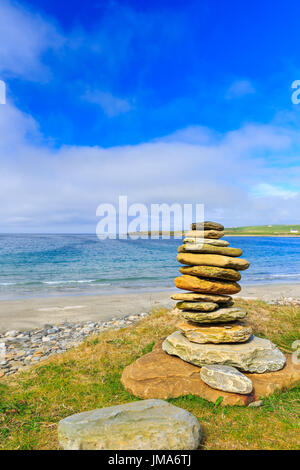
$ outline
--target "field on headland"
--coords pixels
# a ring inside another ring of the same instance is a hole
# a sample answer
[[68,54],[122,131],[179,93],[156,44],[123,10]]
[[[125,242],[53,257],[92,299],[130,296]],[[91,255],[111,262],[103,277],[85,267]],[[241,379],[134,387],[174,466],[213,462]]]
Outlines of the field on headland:
[[[137,400],[125,390],[120,381],[121,373],[126,366],[151,350],[156,341],[166,336],[175,330],[178,316],[165,309],[160,309],[152,312],[149,316],[130,327],[117,330],[112,329],[88,338],[79,346],[60,355],[54,356],[28,369],[0,380],[0,449],[58,449],[57,426],[59,420],[71,414]],[[191,412],[198,418],[203,430],[202,449],[299,449],[299,423],[300,385],[291,390],[275,394],[264,400],[262,408],[223,407],[194,396],[189,396],[168,400],[173,404],[181,407]],[[235,303],[247,309],[249,321],[256,335],[270,338],[284,353],[292,352],[291,345],[299,336],[299,326],[300,308],[295,306],[272,306],[260,301],[247,301],[239,300]]]
[[[293,225],[268,225],[256,226],[234,227],[225,228],[225,236],[277,236],[281,237],[285,236],[294,237],[300,236],[300,224]],[[181,231],[150,231],[146,232],[140,231],[142,232],[134,232],[127,234],[133,236],[155,236],[157,237],[162,236],[166,236],[177,237],[181,235]]]
[[300,225],[273,225],[255,226],[237,227],[225,228],[225,235],[247,236],[291,236],[295,237],[300,236]]

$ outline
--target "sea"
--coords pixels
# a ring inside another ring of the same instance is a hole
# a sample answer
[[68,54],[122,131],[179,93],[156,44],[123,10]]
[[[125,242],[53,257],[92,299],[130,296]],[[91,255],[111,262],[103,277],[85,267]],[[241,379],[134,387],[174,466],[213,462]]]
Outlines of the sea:
[[[107,295],[170,290],[174,288],[173,280],[178,274],[179,264],[176,260],[177,248],[182,242],[178,239],[99,240],[96,235],[86,234],[24,234],[0,234],[0,300],[73,295]],[[300,283],[300,238],[294,237],[226,237],[231,246],[243,249],[243,257],[249,260],[251,265],[247,271],[243,271],[241,285],[275,283]]]

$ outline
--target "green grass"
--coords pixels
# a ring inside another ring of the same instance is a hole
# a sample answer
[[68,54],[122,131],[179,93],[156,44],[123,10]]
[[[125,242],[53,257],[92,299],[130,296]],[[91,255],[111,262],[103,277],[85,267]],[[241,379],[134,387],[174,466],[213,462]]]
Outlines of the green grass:
[[[296,236],[300,236],[300,225],[298,224],[292,225],[271,225],[253,226],[237,227],[233,227],[225,228],[225,236],[235,235],[236,236]],[[141,234],[150,236],[153,235],[160,236],[164,235],[168,235],[172,237],[176,236],[182,232],[174,231],[161,231],[153,232],[150,231],[146,232],[134,232],[129,235],[137,234],[141,235]],[[298,233],[291,233],[290,230],[298,230]]]
[[[98,408],[138,400],[125,390],[120,381],[124,367],[143,355],[151,351],[156,341],[175,330],[179,317],[166,310],[159,310],[142,320],[138,324],[122,330],[110,330],[89,338],[83,344],[61,355],[55,356],[22,372],[0,380],[0,449],[58,449],[57,434],[57,425],[59,420],[71,414]],[[186,409],[198,417],[203,429],[202,449],[300,449],[299,430],[300,386],[291,390],[275,394],[265,400],[261,409],[223,406],[221,402],[214,404],[195,396],[188,396],[168,400],[173,404]],[[267,337],[282,348],[284,352],[291,351],[291,344],[294,338],[299,340],[300,334],[299,327],[300,309],[296,307],[270,306],[263,302],[253,301],[249,302],[239,301],[249,312],[249,320],[256,334]]]
[[[225,231],[225,235],[245,235],[251,236],[249,235],[268,236],[300,236],[300,225],[275,225],[253,226],[240,227],[226,228]],[[289,232],[292,230],[298,230],[298,234]]]

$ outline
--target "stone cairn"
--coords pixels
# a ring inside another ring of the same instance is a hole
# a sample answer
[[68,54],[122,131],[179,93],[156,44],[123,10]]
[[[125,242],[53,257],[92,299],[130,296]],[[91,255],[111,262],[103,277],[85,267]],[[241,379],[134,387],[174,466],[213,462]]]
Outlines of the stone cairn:
[[182,244],[178,249],[177,259],[183,266],[179,270],[182,275],[174,279],[176,287],[189,291],[172,295],[172,299],[178,301],[176,306],[181,312],[183,319],[178,325],[179,330],[167,337],[163,343],[163,350],[169,354],[177,356],[185,361],[201,367],[200,377],[208,385],[216,389],[234,393],[249,394],[253,388],[252,381],[240,372],[261,373],[275,371],[282,369],[286,361],[284,356],[275,345],[268,340],[256,337],[252,334],[251,327],[244,321],[247,313],[244,309],[235,306],[231,295],[239,292],[241,288],[237,282],[241,279],[240,271],[247,269],[250,264],[247,260],[239,258],[243,254],[241,249],[229,247],[229,242],[220,239],[224,236],[224,228],[221,224],[212,222],[193,223]]

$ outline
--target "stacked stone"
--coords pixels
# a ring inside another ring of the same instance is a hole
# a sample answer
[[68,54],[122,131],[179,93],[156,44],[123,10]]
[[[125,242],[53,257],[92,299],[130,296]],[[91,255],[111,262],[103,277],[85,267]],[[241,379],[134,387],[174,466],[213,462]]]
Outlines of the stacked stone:
[[241,249],[229,247],[229,242],[220,239],[224,236],[224,227],[216,222],[192,223],[191,231],[187,232],[182,246],[178,248],[177,260],[184,266],[179,269],[182,275],[174,279],[176,287],[189,291],[172,295],[171,299],[179,301],[175,306],[180,309],[184,319],[178,326],[179,330],[169,336],[163,343],[163,348],[167,353],[178,356],[183,360],[202,367],[201,376],[205,382],[215,388],[222,390],[246,394],[252,391],[252,381],[237,370],[260,373],[279,370],[285,365],[285,357],[270,341],[253,336],[251,328],[244,320],[247,314],[245,310],[235,306],[231,295],[239,292],[241,288],[238,282],[241,278],[240,271],[247,269],[250,264],[247,260],[239,258],[243,254]]

